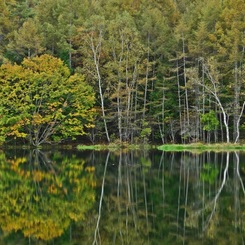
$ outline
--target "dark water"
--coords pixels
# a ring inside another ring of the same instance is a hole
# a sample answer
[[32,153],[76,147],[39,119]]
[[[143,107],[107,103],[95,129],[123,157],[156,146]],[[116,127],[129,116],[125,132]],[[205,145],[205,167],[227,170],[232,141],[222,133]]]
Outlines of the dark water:
[[55,244],[59,245],[68,244],[100,244],[104,245],[119,244],[137,245],[154,244],[245,244],[245,154],[237,152],[209,153],[168,152],[154,151],[145,152],[137,151],[126,152],[60,151],[21,151],[13,150],[0,153],[0,244]]

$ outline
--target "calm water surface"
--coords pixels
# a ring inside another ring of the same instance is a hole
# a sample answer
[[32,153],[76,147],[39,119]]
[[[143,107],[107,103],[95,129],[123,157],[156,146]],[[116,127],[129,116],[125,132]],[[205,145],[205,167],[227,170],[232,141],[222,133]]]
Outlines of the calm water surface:
[[120,152],[68,151],[8,150],[0,153],[0,244],[75,244],[103,245],[120,244],[136,245],[155,244],[245,244],[245,154],[237,152],[209,153],[170,152],[152,151],[146,152],[142,151]]

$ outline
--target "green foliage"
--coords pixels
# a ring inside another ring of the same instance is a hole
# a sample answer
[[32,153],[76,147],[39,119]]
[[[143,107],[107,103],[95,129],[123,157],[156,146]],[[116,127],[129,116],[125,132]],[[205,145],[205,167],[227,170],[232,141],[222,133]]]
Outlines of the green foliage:
[[144,144],[148,142],[149,136],[151,135],[151,131],[152,131],[150,127],[149,128],[149,123],[145,121],[143,121],[142,129],[140,135],[140,136],[143,140],[143,142]]
[[219,172],[219,170],[213,165],[215,164],[211,164],[207,163],[203,166],[202,172],[201,172],[200,176],[202,180],[207,182],[211,184],[214,184],[215,181]]
[[205,151],[212,151],[216,152],[223,151],[237,151],[235,150],[245,151],[245,145],[243,144],[206,144],[198,143],[195,143],[191,144],[167,144],[156,147],[160,150],[165,151],[189,151],[193,152],[200,151],[200,152]]
[[8,44],[8,49],[13,50],[17,53],[17,55],[23,58],[24,57],[32,57],[36,55],[41,54],[44,50],[45,49],[43,45],[43,34],[39,32],[38,27],[38,22],[32,19],[27,19],[23,24],[19,29],[19,30],[14,32],[14,40]]
[[[1,14],[0,19],[0,63],[6,63],[10,60],[19,64],[27,57],[32,57],[45,53],[61,58],[72,71],[82,72],[86,80],[93,88],[96,93],[95,102],[98,107],[102,106],[101,97],[103,101],[103,114],[98,111],[96,132],[97,138],[93,134],[93,141],[104,141],[104,119],[108,125],[108,135],[114,135],[122,141],[137,142],[142,133],[147,134],[141,120],[147,120],[154,141],[158,137],[165,141],[175,140],[183,137],[183,131],[187,137],[184,141],[189,142],[194,139],[206,142],[204,131],[215,131],[216,140],[224,139],[224,133],[216,125],[211,114],[202,116],[203,126],[200,122],[200,115],[217,107],[212,98],[214,91],[230,120],[228,126],[234,135],[239,132],[235,125],[244,124],[244,118],[237,124],[242,104],[245,97],[243,92],[245,88],[244,75],[244,28],[245,18],[242,10],[245,8],[243,0],[203,1],[179,0],[148,1],[138,0],[134,1],[128,0],[121,1],[113,0],[92,1],[84,0],[82,5],[79,0],[58,0],[54,1],[44,0],[39,1],[35,0],[22,1],[0,1]],[[195,70],[196,74],[195,78],[188,76],[188,71]],[[211,85],[211,77],[215,83],[215,88]],[[61,138],[56,134],[56,141]],[[171,117],[171,123],[166,119]],[[24,96],[28,101],[28,95]],[[23,137],[25,132],[21,131]]]
[[23,138],[27,140],[35,146],[52,141],[60,141],[69,137],[75,137],[85,133],[84,129],[92,127],[93,117],[93,113],[94,95],[91,87],[84,82],[83,76],[76,74],[70,75],[69,69],[65,66],[61,60],[48,55],[42,55],[42,56],[24,60],[21,65],[3,64],[0,69],[0,83],[2,88],[0,92],[1,102],[1,137],[8,138]]
[[201,122],[203,125],[203,129],[207,131],[211,131],[216,129],[215,128],[219,125],[219,123],[218,119],[217,119],[214,111],[212,110],[210,111],[208,112],[210,113],[202,114],[201,117]]

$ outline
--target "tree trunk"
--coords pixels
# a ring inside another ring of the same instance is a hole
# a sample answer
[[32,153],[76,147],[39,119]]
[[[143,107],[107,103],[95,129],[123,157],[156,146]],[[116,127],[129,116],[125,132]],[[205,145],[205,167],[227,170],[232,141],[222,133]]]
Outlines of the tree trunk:
[[226,132],[226,142],[229,143],[230,143],[229,128],[228,123],[228,119],[229,119],[227,114],[220,100],[218,93],[217,87],[216,85],[217,83],[210,72],[209,68],[204,64],[204,67],[205,73],[210,81],[212,86],[212,88],[209,87],[204,84],[198,83],[202,86],[213,96],[218,106],[222,112],[223,118],[223,122],[225,126]]
[[104,102],[104,98],[102,88],[102,83],[100,71],[100,66],[99,62],[100,60],[100,56],[102,41],[102,30],[100,30],[99,39],[97,46],[95,47],[94,41],[92,35],[90,38],[90,43],[93,54],[94,65],[95,65],[98,82],[101,105],[102,114],[104,125],[107,141],[110,142],[110,139],[107,126],[105,111]]
[[189,130],[190,123],[189,116],[189,109],[188,94],[188,90],[186,86],[187,85],[186,68],[186,59],[185,46],[185,42],[183,34],[182,37],[182,47],[183,51],[182,49],[183,54],[182,52],[183,58],[183,74],[185,90],[185,100],[186,112],[186,116],[185,116],[188,129]]
[[[177,79],[178,95],[178,99],[179,119],[180,131],[180,135],[183,131],[183,127],[182,114],[182,109],[181,96],[180,85],[180,81],[179,77],[180,77],[179,73],[179,69],[178,58],[177,61]],[[181,143],[183,143],[182,136],[181,138]]]
[[150,37],[148,33],[147,44],[148,44],[147,49],[147,60],[146,69],[145,82],[144,95],[143,110],[143,114],[142,118],[144,121],[145,117],[146,110],[147,96],[148,87],[149,71],[149,63],[150,49],[149,45],[150,39]]
[[240,90],[240,86],[238,76],[238,66],[237,61],[235,61],[234,68],[234,109],[233,122],[234,128],[233,135],[233,139],[235,142],[238,137],[237,137],[239,134],[239,127],[237,127],[239,118],[239,113],[240,105],[239,100]]

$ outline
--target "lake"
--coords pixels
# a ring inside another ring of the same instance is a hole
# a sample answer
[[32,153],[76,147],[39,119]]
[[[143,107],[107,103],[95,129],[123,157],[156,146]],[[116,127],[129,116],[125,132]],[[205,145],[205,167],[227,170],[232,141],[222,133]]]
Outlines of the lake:
[[120,244],[137,245],[150,244],[245,244],[245,153],[239,152],[206,152],[202,153],[149,151],[121,151],[109,152],[105,151],[37,150],[8,150],[0,152],[0,224],[1,228],[0,237],[0,244],[54,244],[61,245],[66,244],[104,245]]

